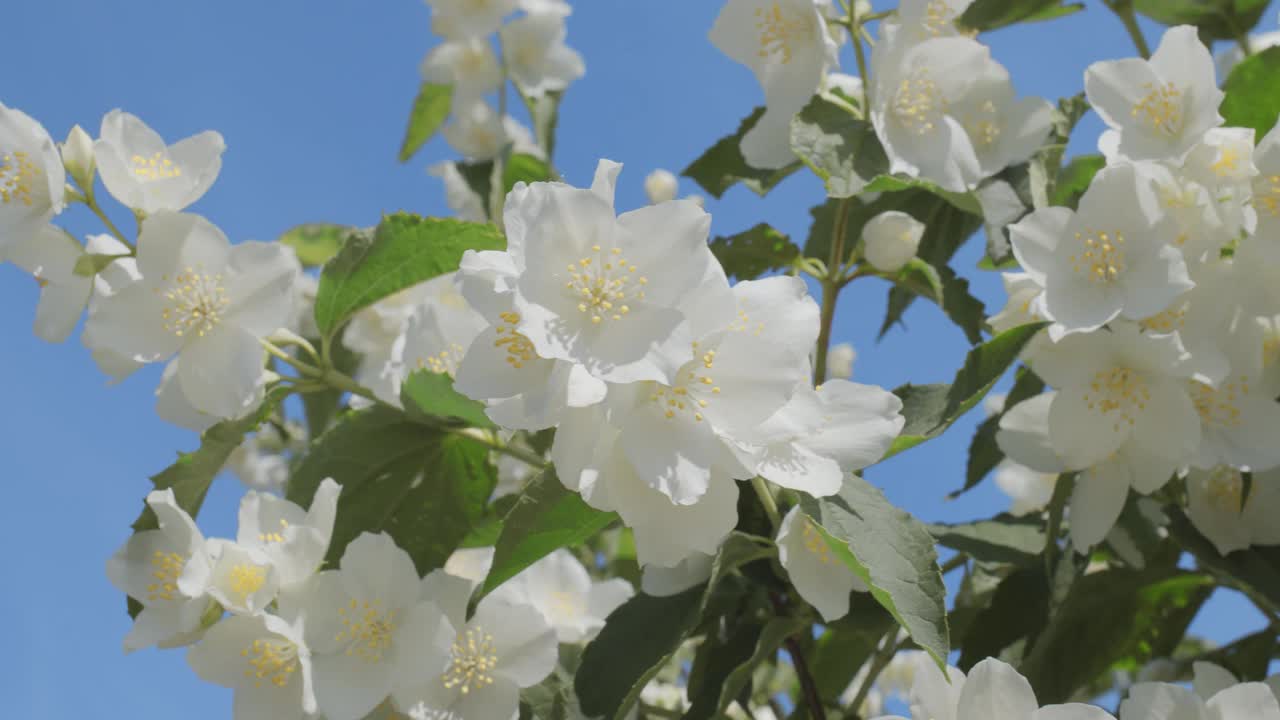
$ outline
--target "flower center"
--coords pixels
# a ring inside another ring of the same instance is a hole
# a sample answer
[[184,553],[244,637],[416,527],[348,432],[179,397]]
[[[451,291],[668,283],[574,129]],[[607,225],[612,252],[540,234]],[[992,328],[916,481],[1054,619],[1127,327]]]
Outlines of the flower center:
[[1248,378],[1241,375],[1237,381],[1225,380],[1217,388],[1195,381],[1191,381],[1191,397],[1201,419],[1205,424],[1231,428],[1241,425],[1240,412],[1237,402],[1241,396],[1249,391]]
[[427,369],[436,374],[446,374],[452,377],[456,374],[457,368],[465,353],[465,349],[457,343],[450,343],[449,347],[434,354],[418,358],[416,365],[419,370]]
[[253,680],[255,687],[261,688],[264,681],[281,688],[286,687],[298,666],[298,647],[293,643],[285,640],[263,639],[256,639],[241,652],[241,656],[247,659],[248,667],[244,672],[244,676]]
[[1147,402],[1151,399],[1144,375],[1128,368],[1116,367],[1095,374],[1084,396],[1088,408],[1109,417],[1115,415],[1114,429],[1118,431],[1122,429],[1122,423],[1126,423],[1130,426],[1135,425],[1137,413],[1145,409]]
[[336,636],[335,641],[348,643],[345,654],[358,657],[370,663],[377,663],[381,661],[385,652],[391,647],[396,626],[394,610],[382,612],[379,601],[358,603],[354,598],[347,607],[338,609],[344,629]]
[[1218,467],[1200,479],[1201,486],[1204,491],[1211,506],[1222,512],[1237,514],[1242,511],[1243,499],[1243,479],[1239,471],[1226,467]]
[[275,532],[260,533],[258,536],[260,542],[267,543],[282,543],[285,539],[283,535],[290,525],[286,519],[282,518],[279,520],[280,530]]
[[1148,83],[1143,86],[1148,90],[1148,94],[1135,104],[1131,111],[1131,117],[1145,121],[1155,131],[1168,136],[1176,135],[1180,131],[1182,122],[1181,91],[1172,83],[1157,85]]
[[813,30],[812,18],[798,13],[789,16],[785,14],[780,4],[776,2],[770,7],[756,9],[755,13],[760,49],[757,54],[762,58],[777,56],[781,64],[788,64],[793,56],[793,42],[797,40],[804,42]]
[[514,368],[518,369],[523,367],[525,363],[534,360],[537,356],[531,341],[525,336],[517,332],[515,327],[520,321],[520,315],[513,312],[504,312],[499,315],[509,326],[500,325],[496,326],[495,331],[499,336],[493,343],[495,347],[503,348],[507,354],[506,362]]
[[620,248],[612,248],[606,255],[598,244],[591,247],[593,254],[579,259],[577,263],[566,265],[570,280],[565,283],[565,287],[579,302],[577,307],[580,312],[588,315],[593,324],[599,324],[606,319],[620,320],[631,311],[626,303],[628,299],[643,300],[645,296],[643,288],[648,282],[647,277],[635,275],[637,266],[622,257]]
[[0,202],[6,204],[18,202],[28,207],[33,206],[33,189],[35,182],[43,173],[26,152],[16,150],[0,157]]
[[831,564],[832,560],[830,549],[826,541],[809,520],[804,518],[802,537],[806,550],[816,556],[822,565]]
[[1157,314],[1140,321],[1139,325],[1145,330],[1161,334],[1165,334],[1180,330],[1184,327],[1187,308],[1183,305],[1175,305]]
[[[989,147],[997,142],[1001,133],[1001,126],[998,120],[997,109],[993,101],[987,100],[982,103],[977,112],[970,116],[964,126],[973,143],[977,146],[982,148]],[[904,238],[909,237],[909,233],[904,233]]]
[[210,274],[189,267],[176,276],[171,286],[163,295],[168,302],[162,313],[165,328],[180,338],[192,332],[201,338],[214,329],[222,319],[222,314],[230,304],[230,299],[224,287],[222,274]]
[[131,157],[132,171],[135,177],[145,182],[150,182],[158,180],[176,178],[182,175],[181,168],[174,164],[164,151],[158,151],[147,157],[137,154]]
[[481,689],[493,683],[494,679],[491,673],[497,665],[498,659],[493,637],[478,626],[466,630],[451,646],[452,661],[442,677],[443,686],[447,689],[458,688],[464,696],[473,690]]
[[1239,162],[1241,159],[1241,154],[1235,147],[1222,147],[1218,159],[1209,167],[1220,177],[1225,177],[1236,174],[1239,169]]
[[178,553],[157,551],[153,555],[151,560],[152,572],[152,577],[156,582],[147,585],[147,598],[148,602],[169,601],[175,599],[177,592],[177,581],[186,563],[186,558]]
[[893,112],[898,119],[908,130],[921,134],[931,131],[944,113],[947,104],[937,85],[931,78],[927,68],[921,67],[912,71],[910,75],[902,79],[893,101]]
[[727,329],[732,332],[751,332],[754,336],[758,336],[762,335],[766,327],[763,321],[753,323],[747,311],[739,310],[737,319],[732,322]]
[[1095,284],[1108,284],[1114,282],[1126,269],[1126,259],[1123,246],[1125,241],[1123,234],[1117,231],[1113,234],[1106,231],[1097,231],[1087,227],[1083,232],[1075,232],[1075,238],[1083,247],[1083,253],[1069,256],[1074,271],[1084,275],[1089,282]]
[[581,616],[585,610],[581,595],[564,591],[552,591],[550,608],[556,617],[566,620],[572,620]]
[[249,596],[260,590],[265,583],[266,577],[266,571],[263,567],[249,563],[241,563],[232,567],[229,574],[229,583],[231,591],[239,597],[242,602]]
[[924,21],[925,30],[928,35],[935,37],[942,35],[952,24],[955,14],[953,10],[945,0],[930,0],[926,7]]
[[1273,217],[1280,217],[1280,175],[1269,175],[1255,182],[1254,190],[1259,206]]
[[[677,377],[678,384],[674,386],[666,386],[650,381],[651,390],[649,400],[660,408],[667,419],[674,419],[678,413],[683,415],[691,413],[695,422],[701,422],[704,418],[700,410],[709,406],[711,400],[709,396],[720,394],[721,389],[710,375],[704,374],[698,368],[699,363],[702,370],[709,370],[713,368],[716,355],[716,350],[708,350],[682,368]],[[693,343],[695,356],[698,354],[697,343]]]

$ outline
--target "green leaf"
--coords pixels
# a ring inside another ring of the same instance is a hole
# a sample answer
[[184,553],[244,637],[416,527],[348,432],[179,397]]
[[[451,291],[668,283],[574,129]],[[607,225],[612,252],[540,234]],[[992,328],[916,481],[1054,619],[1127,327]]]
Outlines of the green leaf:
[[976,432],[970,446],[966,471],[966,480],[964,486],[959,490],[949,494],[948,498],[953,499],[973,488],[993,470],[1004,458],[1004,454],[996,443],[996,435],[999,429],[999,421],[1007,410],[1028,399],[1041,393],[1045,386],[1043,381],[1024,365],[1017,370],[1013,387],[1005,398],[1004,410],[984,420]]
[[1049,584],[1043,565],[1039,564],[1017,569],[1002,580],[991,597],[989,605],[978,611],[965,630],[961,654],[957,666],[966,672],[985,657],[1000,657],[1008,648],[1015,648],[1019,651],[1006,659],[1016,663],[1020,660],[1021,650],[1034,641],[1049,621]]
[[553,158],[556,144],[556,131],[558,123],[559,106],[564,94],[563,90],[545,91],[537,96],[520,95],[533,122],[535,135],[539,147],[545,149],[548,158]]
[[1280,48],[1272,47],[1245,59],[1234,67],[1223,86],[1226,95],[1219,109],[1227,125],[1252,128],[1256,130],[1256,137],[1259,142],[1275,124],[1280,110]]
[[764,112],[764,108],[756,108],[741,124],[736,133],[721,139],[685,169],[681,174],[692,179],[713,197],[719,198],[733,185],[741,183],[757,194],[764,196],[775,186],[802,166],[799,160],[779,169],[760,169],[749,166],[741,154],[740,145],[743,136],[753,128]]
[[1072,14],[1084,9],[1083,3],[1064,3],[1060,0],[975,0],[962,14],[957,20],[957,26],[976,31],[989,31],[1017,23],[1045,21]]
[[903,402],[903,414],[906,418],[906,423],[900,436],[895,440],[886,456],[891,456],[938,436],[962,415],[974,407],[1016,360],[1024,347],[1044,327],[1045,323],[1034,323],[1013,328],[972,349],[951,384],[914,385],[906,384],[893,391]]
[[709,246],[727,274],[740,280],[753,280],[770,271],[789,267],[794,260],[799,257],[800,251],[790,240],[788,236],[776,230],[767,224],[761,223],[746,231],[727,237],[716,237]]
[[454,389],[453,381],[446,373],[436,373],[426,368],[411,373],[401,386],[401,400],[406,412],[411,418],[437,421],[441,419],[459,421],[470,426],[485,428],[496,427],[485,413],[484,405],[461,394]]
[[878,273],[879,276],[904,288],[913,294],[930,300],[940,305],[944,303],[944,287],[940,276],[936,269],[918,257],[914,257],[898,273]]
[[452,86],[439,84],[423,83],[414,101],[405,135],[399,153],[399,162],[407,162],[442,126],[450,114],[452,99]]
[[929,526],[929,531],[939,544],[964,553],[978,561],[1008,563],[1018,565],[1025,565],[1038,561],[1046,541],[1044,526],[1037,515],[1016,516],[1001,514],[989,519],[954,525],[937,524]]
[[557,667],[550,676],[537,685],[521,690],[520,695],[522,703],[528,707],[531,717],[535,720],[576,720],[582,717],[577,698],[573,690],[573,677],[561,667]]
[[549,468],[528,484],[504,519],[496,545],[493,562],[481,593],[485,595],[541,558],[560,548],[578,546],[615,521],[616,514],[597,510],[587,505],[578,494],[566,488]]
[[1158,22],[1171,26],[1186,24],[1197,26],[1200,38],[1207,43],[1214,40],[1231,40],[1246,33],[1257,25],[1270,0],[1134,0],[1133,4],[1137,11]]
[[581,665],[575,678],[575,688],[583,711],[587,717],[604,716],[620,720],[625,717],[646,684],[668,661],[681,644],[698,625],[706,609],[724,579],[739,567],[772,556],[776,551],[772,545],[757,538],[734,532],[727,538],[713,564],[711,578],[705,585],[670,597],[635,596],[611,613],[601,633],[584,649]]
[[[689,674],[687,692],[691,705],[681,720],[707,720],[718,716],[722,701],[725,706],[734,701],[737,694],[750,680],[754,651],[762,633],[762,626],[752,622],[735,622],[736,618],[724,618],[727,628],[715,633],[709,633],[698,649]],[[734,687],[730,683],[731,675],[745,668],[744,672],[734,678]],[[793,621],[792,624],[804,628],[808,625]],[[784,636],[777,639],[780,645]]]
[[292,228],[279,237],[278,242],[293,248],[299,260],[304,267],[318,267],[323,265],[336,255],[354,229],[348,226],[324,223],[309,223]]
[[339,254],[326,264],[321,275],[315,306],[316,325],[324,335],[331,338],[356,312],[398,292],[435,277],[457,270],[463,253],[468,249],[497,250],[504,248],[505,240],[494,226],[447,219],[424,218],[404,213],[398,213],[384,218],[372,235],[352,235]]
[[872,595],[941,667],[945,667],[949,646],[945,602],[946,592],[938,566],[933,537],[921,522],[888,502],[881,491],[856,475],[847,478],[838,495],[820,499],[802,497],[801,507],[818,525],[835,554],[869,587]]
[[1208,539],[1200,534],[1181,510],[1171,507],[1168,512],[1170,522],[1168,527],[1170,534],[1182,548],[1191,553],[1202,567],[1235,586],[1245,589],[1250,597],[1266,605],[1272,613],[1280,613],[1280,549],[1256,547],[1233,552],[1223,557]]
[[1280,641],[1271,627],[1236,641],[1225,647],[1209,652],[1202,659],[1226,668],[1243,681],[1262,681],[1267,677],[1270,663],[1280,647]]
[[807,659],[820,698],[826,703],[837,705],[840,696],[852,681],[855,675],[876,650],[879,642],[891,628],[896,626],[893,617],[868,594],[855,592],[851,595],[849,613],[838,620],[826,624],[825,631],[816,641]]
[[981,217],[983,213],[980,204],[972,192],[961,193],[945,190],[933,183],[926,180],[896,175],[881,174],[871,180],[863,190],[864,193],[881,192],[900,192],[908,190],[923,190],[946,201],[956,209],[969,214]]
[[532,155],[521,153],[512,153],[507,158],[504,164],[504,191],[508,193],[517,182],[532,183],[552,180],[553,172],[547,161]]
[[1092,154],[1075,157],[1059,171],[1050,199],[1051,205],[1064,206],[1076,209],[1080,199],[1089,186],[1097,172],[1105,166],[1105,160],[1101,155]]
[[99,273],[117,259],[133,257],[129,253],[119,254],[82,253],[77,259],[73,267],[73,274],[82,277],[92,277]]
[[852,110],[820,96],[815,96],[804,109],[793,118],[791,124],[791,146],[793,151],[824,183],[829,197],[845,198],[860,194],[870,179],[888,172],[889,161],[871,125],[855,116]]
[[496,483],[496,473],[489,462],[487,447],[464,438],[432,429],[411,420],[397,410],[376,406],[349,414],[313,443],[311,450],[296,464],[287,490],[289,499],[307,508],[320,482],[329,476],[342,486],[328,561],[332,565],[340,559],[348,543],[363,532],[386,532],[412,557],[420,575],[440,567],[471,531],[482,522],[485,505]]
[[[305,419],[307,424],[309,438],[317,438],[327,429],[335,416],[341,408],[341,402],[345,393],[341,390],[330,388],[301,395]],[[333,368],[339,372],[350,375],[355,372],[362,356],[352,351],[341,341],[341,337],[335,337],[330,341],[329,352]],[[318,338],[309,338],[314,347],[320,347],[323,341]]]

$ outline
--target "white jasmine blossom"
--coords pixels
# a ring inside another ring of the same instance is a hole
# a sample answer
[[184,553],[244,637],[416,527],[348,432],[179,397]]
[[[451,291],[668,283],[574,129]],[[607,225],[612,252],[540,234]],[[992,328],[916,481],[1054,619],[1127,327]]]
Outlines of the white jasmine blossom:
[[815,523],[796,506],[791,509],[779,525],[777,539],[779,559],[798,593],[818,610],[824,620],[829,622],[838,619],[848,613],[850,592],[867,590],[865,583],[835,555]]
[[1244,494],[1244,482],[1240,471],[1229,467],[1222,466],[1207,470],[1190,470],[1186,479],[1188,501],[1187,514],[1194,526],[1213,543],[1222,555],[1256,545],[1280,545],[1280,530],[1273,521],[1280,509],[1280,471],[1261,472],[1253,474],[1253,483],[1246,501]]
[[922,237],[925,231],[925,225],[906,213],[898,211],[886,211],[875,216],[863,226],[862,237],[866,259],[874,268],[883,272],[897,272],[915,257]]
[[644,183],[644,187],[648,200],[652,205],[675,200],[678,192],[678,180],[674,174],[664,169],[656,169],[647,176]]
[[581,643],[592,639],[604,626],[606,617],[635,593],[625,580],[618,578],[594,582],[585,568],[568,550],[559,549],[539,560],[499,587],[493,594],[515,605],[526,604],[536,609],[553,629],[560,643]]
[[35,334],[43,340],[56,343],[65,341],[71,334],[88,304],[93,289],[93,277],[75,274],[75,265],[85,254],[84,247],[65,231],[52,225],[47,225],[38,232],[21,236],[13,242],[0,246],[0,259],[11,262],[32,276],[39,288],[40,297],[34,324]]
[[488,39],[479,37],[445,41],[433,48],[422,61],[419,72],[425,82],[452,86],[454,107],[465,107],[472,103],[481,101],[482,96],[499,88],[503,82],[502,69]]
[[65,172],[58,148],[42,125],[23,112],[0,104],[0,248],[39,233],[65,206],[64,195]]
[[170,146],[153,130],[137,117],[117,109],[108,113],[103,119],[98,139],[94,146],[94,154],[102,182],[113,197],[129,208],[149,215],[162,211],[180,211],[198,200],[206,193],[218,176],[225,144],[220,133],[208,131],[189,137]]
[[187,653],[188,663],[202,680],[234,689],[233,716],[234,720],[302,720],[313,715],[317,710],[313,686],[310,653],[303,640],[300,621],[292,623],[273,615],[227,617],[207,631],[201,641]]
[[585,74],[585,65],[580,55],[565,44],[566,31],[564,15],[558,12],[527,13],[505,25],[500,31],[507,68],[514,83],[525,95],[538,95],[551,91],[561,91]]

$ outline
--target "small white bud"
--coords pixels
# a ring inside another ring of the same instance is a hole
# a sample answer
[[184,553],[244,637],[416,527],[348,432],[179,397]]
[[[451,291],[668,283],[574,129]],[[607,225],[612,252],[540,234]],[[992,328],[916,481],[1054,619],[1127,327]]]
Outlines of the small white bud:
[[991,393],[983,399],[983,406],[985,414],[988,418],[1001,414],[1004,411],[1007,397],[1005,394]]
[[662,169],[656,169],[646,177],[644,185],[645,191],[651,204],[657,204],[675,199],[678,189],[678,182],[676,177],[669,171]]
[[80,187],[87,190],[92,185],[96,168],[94,153],[94,143],[91,137],[79,125],[75,125],[70,131],[66,141],[60,146],[64,167]]
[[896,211],[886,211],[871,219],[863,228],[862,235],[865,256],[872,266],[883,272],[896,272],[905,266],[916,254],[926,226],[904,212]]
[[825,88],[829,91],[835,91],[860,105],[864,102],[863,85],[859,77],[837,72],[832,72],[825,77]]
[[853,367],[858,354],[850,343],[841,343],[830,348],[827,360],[827,377],[835,379],[849,379],[853,373]]

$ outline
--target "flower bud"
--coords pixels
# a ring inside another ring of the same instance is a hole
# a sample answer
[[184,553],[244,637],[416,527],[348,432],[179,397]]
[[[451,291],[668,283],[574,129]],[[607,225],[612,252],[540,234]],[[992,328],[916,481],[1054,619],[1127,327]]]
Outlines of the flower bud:
[[79,125],[75,125],[70,131],[66,140],[60,147],[64,166],[71,176],[80,187],[86,190],[92,186],[96,169],[93,140]]
[[645,190],[651,204],[657,204],[675,199],[678,190],[676,177],[669,171],[662,169],[657,169],[647,176],[644,184]]
[[827,378],[848,379],[853,375],[853,368],[857,355],[852,345],[848,343],[841,343],[830,348],[827,359]]
[[896,211],[886,211],[871,219],[864,227],[862,233],[865,257],[872,266],[883,272],[896,272],[905,266],[916,254],[924,231],[925,225],[904,212]]

